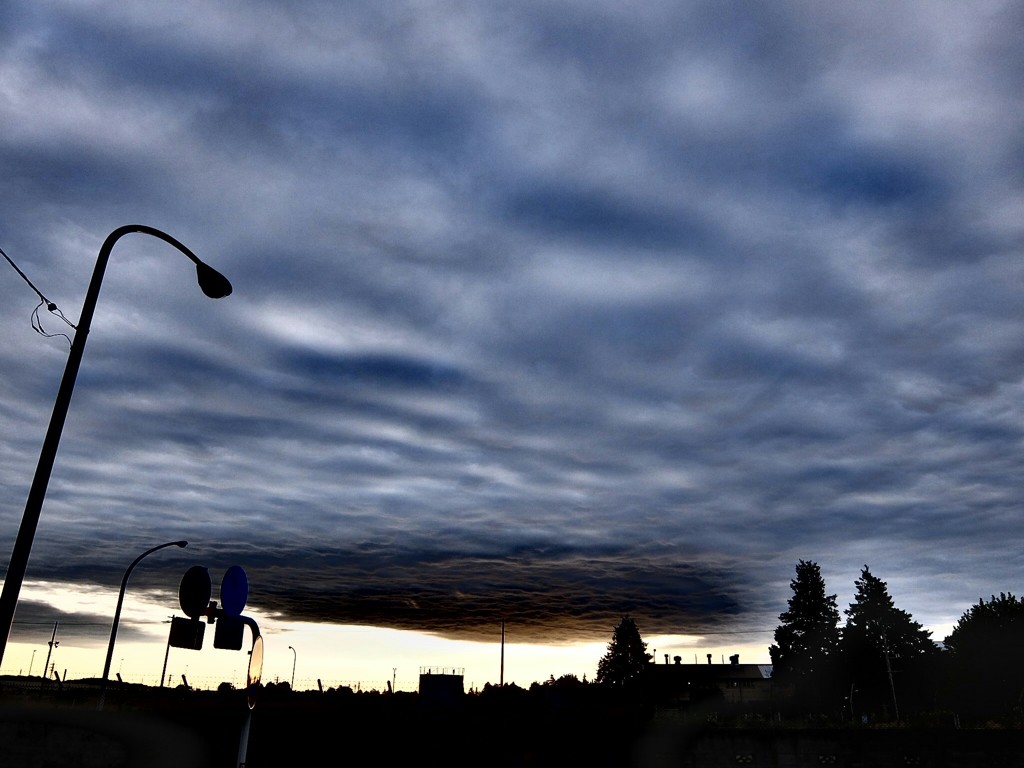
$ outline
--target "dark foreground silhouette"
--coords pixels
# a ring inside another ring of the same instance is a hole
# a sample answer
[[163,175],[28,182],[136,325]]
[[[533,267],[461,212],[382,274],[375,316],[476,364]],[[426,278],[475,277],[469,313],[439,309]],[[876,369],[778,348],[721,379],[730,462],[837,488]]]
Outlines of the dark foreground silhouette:
[[217,692],[124,686],[109,690],[100,712],[96,686],[70,683],[58,691],[24,679],[0,681],[0,764],[7,768],[56,765],[72,768],[218,768],[238,765],[241,736],[248,720],[245,768],[339,765],[416,766],[615,766],[645,768],[751,765],[944,766],[963,768],[1024,765],[1024,729],[960,729],[950,726],[853,726],[815,727],[699,707],[685,710],[658,708],[629,693],[588,686],[569,691],[542,685],[528,691],[514,686],[490,687],[452,701],[428,703],[418,693],[353,692],[347,689],[293,693],[286,685],[261,690],[251,711],[244,692],[226,689]]

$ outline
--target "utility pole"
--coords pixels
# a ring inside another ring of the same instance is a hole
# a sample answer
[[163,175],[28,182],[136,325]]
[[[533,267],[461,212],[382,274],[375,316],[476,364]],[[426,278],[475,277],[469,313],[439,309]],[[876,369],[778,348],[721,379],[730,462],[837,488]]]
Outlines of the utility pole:
[[887,645],[885,647],[885,658],[888,677],[893,703],[896,721],[900,723],[900,718],[894,683],[893,678],[889,652]]
[[[164,682],[167,676],[166,673],[169,655],[170,641],[170,633],[169,631],[165,652],[165,656],[160,681],[160,687],[164,688]],[[172,614],[169,618],[172,622],[175,617]]]
[[500,686],[503,687],[504,683],[504,664],[505,642],[505,622],[502,620],[501,627],[501,654],[500,677]]
[[891,665],[889,648],[887,634],[883,627],[879,632],[879,638],[882,650],[884,655],[889,685],[894,708],[894,712],[897,724],[900,720],[899,712],[896,694]]
[[48,644],[49,648],[47,657],[41,682],[41,689],[45,684],[48,674],[47,670],[50,666],[50,660],[54,647],[58,646],[60,641],[55,641],[56,632],[59,623],[55,621],[51,638]]

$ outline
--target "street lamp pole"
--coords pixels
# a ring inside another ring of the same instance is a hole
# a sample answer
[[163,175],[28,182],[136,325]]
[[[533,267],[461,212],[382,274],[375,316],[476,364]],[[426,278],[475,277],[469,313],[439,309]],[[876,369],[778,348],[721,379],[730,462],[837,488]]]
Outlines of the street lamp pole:
[[42,506],[52,470],[105,270],[113,246],[120,237],[130,233],[142,233],[158,238],[173,246],[195,263],[199,285],[209,298],[224,298],[233,291],[230,282],[216,270],[198,259],[188,248],[171,236],[157,229],[144,225],[125,225],[108,234],[99,252],[53,409],[27,500],[23,517],[0,595],[0,667],[2,663]]
[[292,691],[294,692],[295,671],[297,659],[297,651],[292,646],[288,646],[289,649],[293,651],[293,667],[290,686]]
[[129,578],[132,572],[142,559],[161,549],[172,546],[183,548],[187,546],[187,541],[181,540],[166,543],[153,547],[139,555],[127,568],[122,579],[112,625],[104,667],[101,680],[100,709],[103,705],[104,696],[113,654],[118,625],[125,593]]

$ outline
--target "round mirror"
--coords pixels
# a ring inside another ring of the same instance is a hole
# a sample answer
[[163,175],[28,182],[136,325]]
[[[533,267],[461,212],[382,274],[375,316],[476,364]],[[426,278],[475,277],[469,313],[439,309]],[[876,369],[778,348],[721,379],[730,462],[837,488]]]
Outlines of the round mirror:
[[249,667],[247,673],[247,689],[248,705],[250,709],[254,708],[256,701],[256,697],[261,681],[263,662],[263,643],[262,636],[257,636],[254,641],[252,650],[250,656]]

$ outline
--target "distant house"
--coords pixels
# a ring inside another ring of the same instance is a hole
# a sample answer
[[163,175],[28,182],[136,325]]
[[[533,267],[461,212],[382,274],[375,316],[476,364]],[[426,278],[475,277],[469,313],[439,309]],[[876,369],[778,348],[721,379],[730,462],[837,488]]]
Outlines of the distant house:
[[772,665],[740,664],[738,655],[731,656],[728,664],[714,664],[709,653],[706,664],[683,664],[680,656],[674,656],[674,663],[652,664],[646,668],[644,679],[647,690],[657,705],[682,709],[697,705],[720,705],[730,709],[744,711],[770,710],[773,699]]
[[456,705],[462,702],[465,694],[464,683],[464,668],[446,667],[421,667],[419,678],[419,700],[428,707],[440,707]]

